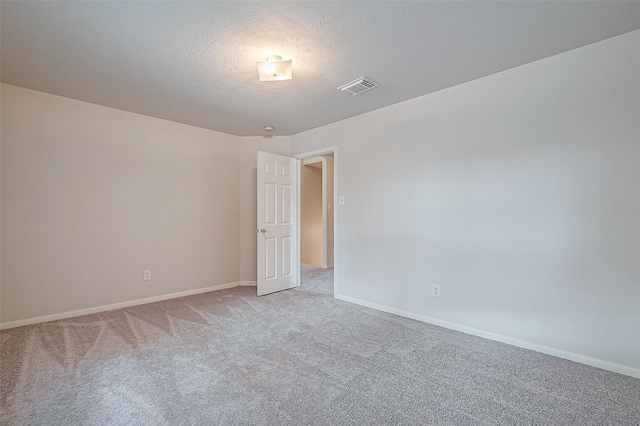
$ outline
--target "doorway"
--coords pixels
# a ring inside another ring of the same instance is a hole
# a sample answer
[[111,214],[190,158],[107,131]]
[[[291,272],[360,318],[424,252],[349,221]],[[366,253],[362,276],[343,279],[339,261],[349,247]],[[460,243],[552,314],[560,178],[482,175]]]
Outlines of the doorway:
[[[337,146],[302,154],[291,157],[259,151],[257,157],[257,293],[258,296],[298,287],[302,290],[337,295],[339,290],[339,262],[337,242],[338,229],[336,204],[338,184],[338,157]],[[319,168],[315,162],[323,163],[320,173],[312,170],[310,173],[321,177],[323,188],[320,214],[323,220],[314,232],[322,236],[322,245],[319,258],[312,261],[305,257],[305,261],[315,263],[315,265],[301,262],[301,187],[299,183],[306,166]],[[345,197],[340,195],[341,205]],[[323,157],[319,159],[309,160],[314,157]],[[304,269],[301,273],[301,263]],[[304,160],[308,160],[305,166]]]
[[300,262],[299,266],[300,276],[300,290],[333,295],[335,291],[335,249],[334,245],[335,229],[335,157],[334,150],[320,153],[316,152],[304,154],[297,156],[299,164],[298,170],[299,182],[299,246]]

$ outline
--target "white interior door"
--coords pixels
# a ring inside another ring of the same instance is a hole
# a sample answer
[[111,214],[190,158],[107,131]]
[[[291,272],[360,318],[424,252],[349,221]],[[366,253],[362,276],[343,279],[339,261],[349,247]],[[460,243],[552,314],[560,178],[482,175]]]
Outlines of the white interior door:
[[296,159],[280,155],[263,152],[257,152],[257,292],[258,296],[296,287],[298,278],[297,246],[295,237],[297,214],[297,188]]

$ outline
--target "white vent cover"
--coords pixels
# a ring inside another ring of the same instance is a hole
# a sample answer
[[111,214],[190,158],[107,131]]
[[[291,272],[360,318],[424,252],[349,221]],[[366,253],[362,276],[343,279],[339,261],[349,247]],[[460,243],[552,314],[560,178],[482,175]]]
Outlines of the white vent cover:
[[351,82],[339,87],[338,90],[349,93],[355,96],[364,92],[372,89],[378,86],[378,84],[372,80],[366,77],[362,77]]

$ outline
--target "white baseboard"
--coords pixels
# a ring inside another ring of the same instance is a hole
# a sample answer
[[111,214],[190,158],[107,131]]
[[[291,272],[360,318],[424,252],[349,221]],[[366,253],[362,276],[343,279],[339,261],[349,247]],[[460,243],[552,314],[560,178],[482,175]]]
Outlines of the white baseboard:
[[0,330],[8,329],[22,326],[65,319],[108,311],[165,300],[203,293],[213,291],[231,288],[243,285],[252,285],[247,282],[234,282],[232,283],[226,283],[202,288],[163,295],[105,305],[43,316],[14,321],[4,323],[0,323]]
[[454,330],[468,334],[535,351],[584,364],[636,378],[640,378],[640,369],[630,367],[557,349],[489,332],[474,328],[413,313],[399,309],[377,304],[354,298],[337,294],[336,293],[335,298],[348,302],[408,318]]
[[240,283],[239,281],[239,286],[257,286],[257,282],[255,281],[241,281]]

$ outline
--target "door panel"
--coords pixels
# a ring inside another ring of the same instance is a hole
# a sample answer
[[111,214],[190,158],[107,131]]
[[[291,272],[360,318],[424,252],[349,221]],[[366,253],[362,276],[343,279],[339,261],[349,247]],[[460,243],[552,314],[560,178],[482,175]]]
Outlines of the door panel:
[[288,276],[292,275],[292,265],[293,261],[292,256],[292,237],[282,237],[282,252],[281,256],[282,262],[282,276]]
[[276,219],[277,197],[276,193],[277,189],[277,185],[273,183],[267,183],[264,185],[265,197],[265,216],[264,223],[270,225],[276,225]]
[[292,225],[292,190],[291,186],[287,185],[282,185],[281,189],[282,193],[281,200],[282,198],[282,204],[281,209],[282,215],[281,220],[281,224],[286,225]]
[[277,258],[277,238],[270,238],[264,237],[265,255],[265,271],[264,278],[267,280],[274,279],[276,278]]
[[298,278],[296,256],[295,234],[296,230],[295,223],[297,216],[297,185],[295,172],[296,159],[284,156],[262,152],[258,152],[257,175],[257,219],[258,257],[257,261],[258,279],[258,296],[298,286]]

